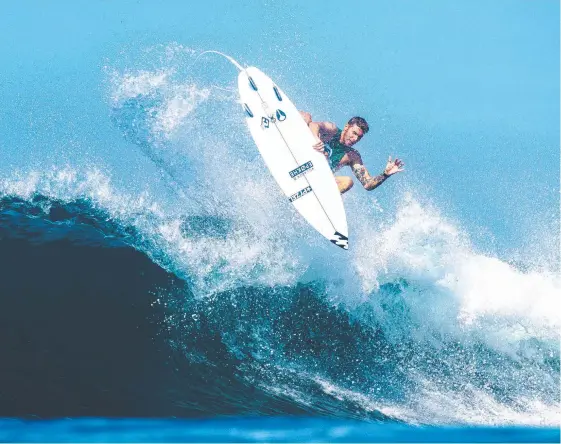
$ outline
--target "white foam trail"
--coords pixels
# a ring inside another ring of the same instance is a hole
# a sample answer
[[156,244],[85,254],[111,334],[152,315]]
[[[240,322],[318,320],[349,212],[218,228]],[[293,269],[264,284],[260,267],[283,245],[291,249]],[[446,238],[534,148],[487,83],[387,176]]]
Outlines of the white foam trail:
[[106,71],[108,71],[113,87],[110,96],[113,103],[121,102],[128,99],[137,97],[141,95],[152,95],[160,89],[168,85],[169,79],[173,74],[173,70],[165,70],[163,69],[152,72],[141,70],[135,73],[127,72],[123,73],[119,73],[106,67]]
[[169,139],[173,134],[183,123],[188,115],[190,115],[200,104],[209,98],[209,89],[198,89],[193,83],[175,88],[170,96],[161,108],[157,110],[155,122],[153,129],[156,133],[162,134]]
[[350,401],[360,406],[365,412],[380,412],[388,417],[402,420],[407,418],[411,423],[415,423],[409,416],[407,409],[402,406],[395,405],[391,405],[387,402],[377,401],[374,397],[368,396],[362,393],[343,388],[323,378],[315,376],[313,377],[313,381],[318,384],[323,392],[341,401]]
[[484,391],[468,386],[463,387],[462,392],[455,392],[444,390],[432,381],[423,379],[417,400],[410,405],[411,410],[415,412],[416,420],[421,423],[440,424],[446,425],[453,424],[465,424],[495,426],[517,425],[532,426],[558,426],[561,421],[561,406],[557,403],[549,405],[541,401],[525,397],[517,397],[506,405]]
[[[401,404],[378,401],[375,394],[367,394],[347,389],[321,377],[312,377],[323,392],[341,401],[350,401],[360,406],[365,412],[380,412],[389,417],[404,421],[410,424],[451,425],[505,426],[509,425],[528,426],[555,426],[560,423],[561,415],[561,407],[558,403],[549,405],[538,400],[521,397],[506,405],[498,401],[490,394],[468,385],[460,392],[455,392],[444,390],[437,384],[429,380],[421,380],[420,388],[414,397]],[[298,394],[295,400],[300,399]]]
[[127,72],[122,73],[106,68],[109,73],[111,88],[110,96],[114,106],[118,106],[124,101],[142,96],[151,97],[157,97],[159,102],[146,112],[151,118],[152,134],[156,138],[170,139],[192,113],[204,102],[209,98],[210,92],[209,88],[200,88],[191,82],[178,82],[174,77],[176,70],[172,68],[155,70],[151,72],[142,70],[135,73]]

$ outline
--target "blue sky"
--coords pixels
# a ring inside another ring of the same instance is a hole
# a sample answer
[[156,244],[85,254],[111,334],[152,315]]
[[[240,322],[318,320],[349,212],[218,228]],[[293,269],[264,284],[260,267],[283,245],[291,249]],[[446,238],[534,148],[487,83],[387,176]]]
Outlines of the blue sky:
[[341,125],[352,115],[361,115],[369,121],[372,130],[358,147],[373,172],[381,170],[388,154],[399,155],[407,164],[408,175],[387,185],[381,200],[398,191],[401,183],[424,183],[437,203],[450,206],[449,212],[467,225],[488,227],[497,234],[503,247],[520,243],[534,216],[539,221],[559,217],[559,1],[549,0],[450,1],[446,0],[329,2],[321,1],[196,1],[133,1],[23,1],[3,5],[0,20],[0,60],[3,72],[0,93],[5,99],[0,127],[3,163],[0,174],[9,175],[10,168],[27,164],[40,150],[75,139],[87,138],[89,149],[95,156],[112,157],[101,147],[116,141],[104,99],[103,66],[110,61],[123,61],[130,53],[150,45],[177,42],[197,50],[214,49],[224,51],[245,63],[258,66],[275,78],[297,105],[308,110],[319,119],[331,120]]

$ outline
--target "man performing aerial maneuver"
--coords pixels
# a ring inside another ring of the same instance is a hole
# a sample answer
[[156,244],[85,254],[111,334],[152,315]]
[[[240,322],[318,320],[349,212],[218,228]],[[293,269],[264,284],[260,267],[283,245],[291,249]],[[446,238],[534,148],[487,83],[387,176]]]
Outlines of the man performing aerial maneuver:
[[[344,166],[350,166],[354,174],[366,190],[370,191],[376,188],[390,176],[403,170],[404,163],[399,159],[392,161],[390,157],[382,174],[373,177],[368,172],[362,161],[360,154],[356,149],[352,148],[363,136],[369,129],[367,122],[362,117],[352,117],[341,131],[333,122],[313,122],[310,113],[300,111],[302,116],[317,139],[317,143],[312,147],[325,154],[333,172],[337,171]],[[336,176],[335,178],[341,195],[353,187],[353,178],[346,176]]]
[[[245,116],[246,124],[264,162],[289,202],[311,226],[332,243],[347,251],[349,247],[349,233],[344,206],[341,195],[350,189],[354,183],[351,177],[334,177],[333,173],[347,164],[367,191],[377,187],[391,175],[403,171],[403,163],[397,158],[394,162],[390,158],[382,174],[374,177],[369,174],[358,151],[353,147],[368,130],[368,124],[361,117],[354,117],[340,130],[335,124],[328,122],[313,122],[310,113],[299,112],[281,88],[270,78],[254,66],[243,67],[231,57],[217,51],[205,51],[197,57],[209,52],[218,54],[226,58],[239,70],[238,79],[239,102]],[[320,155],[315,153],[325,154],[327,162]]]

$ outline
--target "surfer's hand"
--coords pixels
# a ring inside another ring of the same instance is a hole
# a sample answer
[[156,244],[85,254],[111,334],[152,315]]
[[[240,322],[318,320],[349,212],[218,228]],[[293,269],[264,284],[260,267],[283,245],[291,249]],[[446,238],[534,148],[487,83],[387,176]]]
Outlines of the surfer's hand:
[[318,141],[313,145],[312,146],[313,148],[323,154],[327,157],[328,157],[328,153],[326,152],[324,143],[320,140],[316,140]]
[[384,173],[386,176],[389,176],[402,171],[404,170],[403,165],[404,167],[404,164],[401,160],[397,158],[393,161],[392,162],[391,155],[388,160],[388,162],[385,168]]

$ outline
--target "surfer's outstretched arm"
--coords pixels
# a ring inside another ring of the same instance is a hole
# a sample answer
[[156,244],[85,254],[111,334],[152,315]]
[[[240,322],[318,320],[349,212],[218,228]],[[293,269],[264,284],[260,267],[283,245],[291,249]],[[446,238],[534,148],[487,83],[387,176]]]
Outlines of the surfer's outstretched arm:
[[403,162],[397,158],[393,162],[390,157],[383,173],[376,176],[371,176],[364,165],[360,155],[357,151],[353,150],[350,154],[350,166],[353,172],[356,177],[367,191],[370,191],[376,188],[384,182],[387,178],[396,173],[403,171]]

